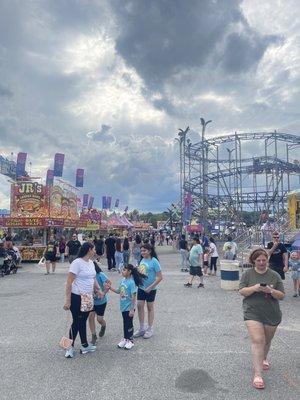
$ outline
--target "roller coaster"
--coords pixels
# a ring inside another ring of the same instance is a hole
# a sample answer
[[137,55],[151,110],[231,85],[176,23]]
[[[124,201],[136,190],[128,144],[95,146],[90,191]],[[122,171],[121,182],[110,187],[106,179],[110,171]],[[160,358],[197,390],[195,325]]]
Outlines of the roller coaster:
[[[202,131],[202,136],[198,142],[192,143],[189,137],[189,126],[184,130],[180,129],[176,139],[179,143],[180,157],[180,203],[181,215],[184,216],[185,199],[187,195],[191,197],[191,214],[188,219],[195,218],[205,226],[213,221],[216,225],[242,222],[242,211],[255,211],[259,215],[264,214],[273,215],[275,219],[280,220],[286,211],[287,192],[299,188],[300,164],[297,158],[300,144],[300,136],[278,132],[259,132],[235,133],[227,135],[205,138],[205,132],[206,126],[210,121],[205,122],[201,117]],[[189,222],[181,220],[183,224]]]

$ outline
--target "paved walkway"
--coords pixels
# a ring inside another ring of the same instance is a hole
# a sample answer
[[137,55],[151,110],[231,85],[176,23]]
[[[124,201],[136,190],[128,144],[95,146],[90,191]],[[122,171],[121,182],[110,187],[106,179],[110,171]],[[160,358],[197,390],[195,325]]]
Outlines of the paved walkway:
[[[270,356],[271,369],[265,376],[266,390],[259,392],[251,387],[252,372],[248,337],[242,320],[241,299],[237,292],[225,292],[220,289],[219,277],[206,278],[204,289],[182,287],[187,275],[179,271],[177,254],[173,253],[171,247],[158,248],[164,273],[164,278],[157,298],[155,336],[149,340],[137,339],[135,347],[131,351],[119,350],[116,345],[122,336],[122,321],[118,306],[118,296],[112,293],[106,315],[108,326],[106,336],[98,342],[98,349],[94,354],[81,355],[77,353],[74,359],[65,359],[63,351],[58,348],[58,341],[64,333],[66,314],[62,309],[64,301],[64,287],[68,265],[60,264],[55,275],[45,276],[38,265],[25,265],[16,275],[0,279],[1,320],[0,343],[1,356],[0,361],[1,374],[0,399],[84,400],[105,398],[122,400],[149,399],[213,399],[244,400],[248,399],[297,400],[300,394],[300,298],[292,298],[292,282],[288,278],[286,282],[287,295],[282,304],[284,320],[274,341]],[[118,273],[109,273],[114,283],[120,279]]]

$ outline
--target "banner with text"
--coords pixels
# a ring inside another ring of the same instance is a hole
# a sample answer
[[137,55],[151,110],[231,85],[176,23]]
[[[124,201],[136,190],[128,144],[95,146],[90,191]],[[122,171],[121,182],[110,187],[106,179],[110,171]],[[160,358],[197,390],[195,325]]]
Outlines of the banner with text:
[[20,177],[24,177],[25,175],[25,168],[27,156],[27,153],[21,152],[19,152],[17,158],[16,174],[16,178]]
[[111,196],[107,196],[106,201],[107,209],[110,210],[111,209],[112,201],[112,197]]
[[84,194],[83,197],[83,207],[87,207],[88,205],[89,198],[89,194]]
[[54,171],[52,170],[47,170],[46,182],[46,186],[53,186],[54,178]]
[[58,177],[62,177],[63,173],[64,160],[65,156],[65,155],[61,153],[57,153],[55,154],[54,163],[54,176]]
[[76,174],[76,187],[83,187],[84,173],[84,169],[77,169]]
[[94,197],[92,196],[90,196],[88,205],[88,209],[91,209],[93,207]]

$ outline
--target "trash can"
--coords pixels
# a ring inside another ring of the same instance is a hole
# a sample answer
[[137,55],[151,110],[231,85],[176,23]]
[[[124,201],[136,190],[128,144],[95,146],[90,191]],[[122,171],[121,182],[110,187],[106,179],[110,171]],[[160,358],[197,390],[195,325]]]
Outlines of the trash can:
[[221,288],[225,290],[238,290],[239,286],[239,262],[235,260],[220,260],[221,280]]

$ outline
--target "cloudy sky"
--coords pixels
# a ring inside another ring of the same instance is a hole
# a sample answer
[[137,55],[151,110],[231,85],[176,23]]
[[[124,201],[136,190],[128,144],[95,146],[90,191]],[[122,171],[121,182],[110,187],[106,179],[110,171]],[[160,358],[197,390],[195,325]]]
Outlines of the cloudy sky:
[[[0,155],[14,157],[20,151],[28,152],[34,176],[45,176],[47,168],[52,167],[54,154],[59,151],[66,154],[64,177],[74,183],[75,168],[86,168],[85,192],[93,194],[99,207],[102,194],[120,198],[122,206],[162,212],[172,202],[178,200],[178,149],[174,141],[179,128],[192,127],[192,141],[198,140],[197,133],[200,129],[200,117],[213,120],[207,132],[209,136],[238,132],[274,130],[300,135],[300,29],[299,0],[74,0],[0,0]],[[8,207],[9,184],[6,178],[0,176],[0,208]]]

